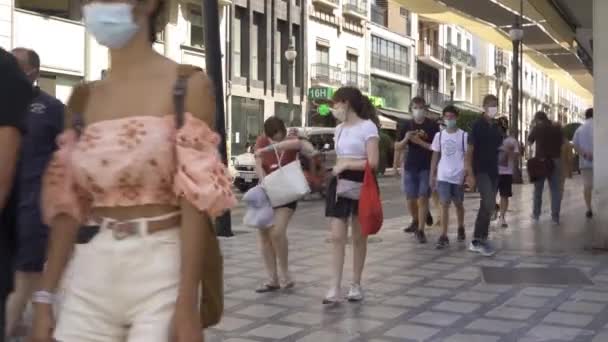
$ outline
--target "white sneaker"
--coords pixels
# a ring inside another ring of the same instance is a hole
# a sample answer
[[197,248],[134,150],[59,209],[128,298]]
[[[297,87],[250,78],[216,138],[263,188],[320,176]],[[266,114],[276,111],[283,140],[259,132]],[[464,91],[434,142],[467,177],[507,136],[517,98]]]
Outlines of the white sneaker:
[[362,301],[364,297],[363,292],[360,285],[356,284],[352,284],[350,288],[349,292],[347,296],[347,300],[351,302],[355,302]]
[[322,303],[327,305],[328,304],[332,304],[339,303],[340,301],[340,290],[336,288],[331,288],[327,293]]

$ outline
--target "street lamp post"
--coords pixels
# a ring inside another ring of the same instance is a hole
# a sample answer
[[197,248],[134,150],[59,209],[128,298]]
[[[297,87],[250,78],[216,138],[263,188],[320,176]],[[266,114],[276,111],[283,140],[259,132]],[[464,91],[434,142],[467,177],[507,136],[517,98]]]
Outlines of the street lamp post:
[[[224,164],[227,165],[227,152],[224,103],[221,47],[219,27],[219,9],[217,0],[202,0],[202,7],[204,10],[204,25],[205,47],[206,72],[212,83],[215,96],[215,129],[220,137],[219,151]],[[231,225],[231,214],[227,210],[223,215],[218,218],[216,224],[216,231],[217,235],[227,237],[233,236]]]
[[288,47],[284,54],[286,59],[288,63],[288,76],[287,93],[289,108],[290,110],[289,125],[293,127],[294,117],[293,92],[294,86],[294,78],[293,80],[294,72],[294,63],[297,57],[297,51],[295,47],[294,37],[290,37],[290,42]]
[[[520,64],[522,39],[524,34],[523,30],[521,27],[521,17],[522,13],[520,11],[520,16],[516,16],[515,26],[508,32],[513,44],[513,52],[512,73],[513,77],[512,88],[511,117],[511,135],[520,141],[519,122],[520,88],[520,78],[521,68]],[[518,159],[516,163],[514,178],[513,182],[520,185],[523,181],[520,165],[522,160]],[[523,5],[521,10],[523,12]]]
[[455,84],[453,78],[452,80],[451,78],[449,87],[450,93],[450,102],[453,103],[454,101],[454,97],[455,87],[456,89]]

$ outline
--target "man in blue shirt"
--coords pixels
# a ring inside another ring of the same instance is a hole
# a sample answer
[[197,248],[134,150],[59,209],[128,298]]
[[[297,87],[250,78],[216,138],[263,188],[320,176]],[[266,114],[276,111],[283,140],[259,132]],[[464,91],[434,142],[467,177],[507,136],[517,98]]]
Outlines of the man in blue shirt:
[[40,60],[38,55],[35,51],[23,48],[18,48],[12,51],[22,70],[27,76],[33,89],[34,98],[29,105],[25,125],[27,131],[23,138],[16,179],[18,190],[18,203],[16,219],[18,244],[15,263],[16,272],[15,277],[15,289],[9,297],[7,304],[7,336],[12,335],[33,292],[37,287],[45,261],[48,229],[42,222],[40,207],[41,178],[53,153],[57,148],[55,140],[57,136],[63,129],[64,105],[57,99],[41,90],[33,85],[39,77],[40,69]]
[[468,183],[471,188],[475,188],[476,183],[481,197],[480,206],[475,224],[474,237],[468,249],[472,252],[479,253],[485,256],[491,256],[496,253],[487,240],[492,216],[495,210],[495,202],[497,191],[499,175],[498,166],[499,149],[502,144],[502,134],[498,126],[494,121],[497,114],[498,100],[495,95],[486,95],[483,101],[484,113],[473,123],[471,132],[468,136],[467,169],[473,171],[468,173]]
[[587,208],[586,218],[593,218],[592,203],[593,181],[593,108],[588,108],[585,113],[586,120],[584,124],[579,127],[575,132],[573,139],[574,148],[580,156],[579,161],[580,170],[583,176],[584,184],[584,197]]

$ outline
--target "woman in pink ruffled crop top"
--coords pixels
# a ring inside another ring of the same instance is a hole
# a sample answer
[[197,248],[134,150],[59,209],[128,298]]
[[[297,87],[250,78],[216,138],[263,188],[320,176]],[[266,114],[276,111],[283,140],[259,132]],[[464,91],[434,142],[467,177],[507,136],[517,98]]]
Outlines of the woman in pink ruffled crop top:
[[[172,335],[177,342],[203,341],[198,304],[200,283],[207,275],[202,272],[205,255],[204,234],[210,230],[210,220],[234,205],[236,201],[231,190],[231,181],[217,151],[219,138],[213,130],[214,100],[209,79],[201,72],[193,71],[188,77],[182,76],[176,63],[156,53],[152,47],[157,19],[163,10],[163,0],[91,0],[83,7],[84,21],[87,29],[99,43],[109,48],[112,66],[104,80],[81,86],[75,89],[69,104],[66,130],[59,138],[60,149],[53,158],[43,180],[42,204],[45,222],[51,227],[48,260],[40,290],[34,296],[35,309],[33,341],[51,341],[51,330],[55,339],[64,342],[104,341],[167,342]],[[89,222],[99,225],[100,229],[89,243],[74,245],[80,227]],[[56,325],[53,317],[52,305],[62,277],[66,284]],[[177,119],[172,89],[185,90],[183,120]]]

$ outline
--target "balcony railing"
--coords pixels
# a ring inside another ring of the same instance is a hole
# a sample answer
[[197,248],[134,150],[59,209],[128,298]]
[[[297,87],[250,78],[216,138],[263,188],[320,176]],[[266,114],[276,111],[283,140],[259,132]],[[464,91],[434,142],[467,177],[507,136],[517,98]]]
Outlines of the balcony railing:
[[421,88],[418,92],[418,95],[424,98],[426,103],[432,107],[443,108],[451,100],[449,95],[441,93],[435,90],[431,89],[425,89]]
[[367,75],[361,74],[355,71],[345,71],[344,74],[344,84],[347,86],[355,87],[360,89],[367,90],[369,87],[369,76]]
[[437,44],[429,44],[422,42],[419,45],[418,52],[419,56],[433,57],[447,64],[451,64],[451,52],[447,49]]
[[339,0],[313,0],[313,3],[316,3],[336,8],[339,6]]
[[367,18],[368,9],[367,11],[367,1],[355,0],[345,0],[343,3],[343,11],[346,13],[352,13],[358,16]]
[[388,21],[387,10],[386,8],[382,8],[375,5],[372,5],[371,10],[371,19],[373,23],[386,27],[388,26]]
[[466,64],[471,67],[476,67],[476,57],[454,45],[448,43],[447,47],[448,51],[450,51],[452,59],[452,60],[456,60]]
[[410,76],[410,66],[408,63],[394,59],[386,57],[376,53],[372,53],[372,67],[375,68],[403,76],[408,77]]
[[314,82],[319,83],[323,83],[335,85],[342,85],[342,72],[340,68],[326,64],[320,63],[316,63],[311,66],[311,78]]

